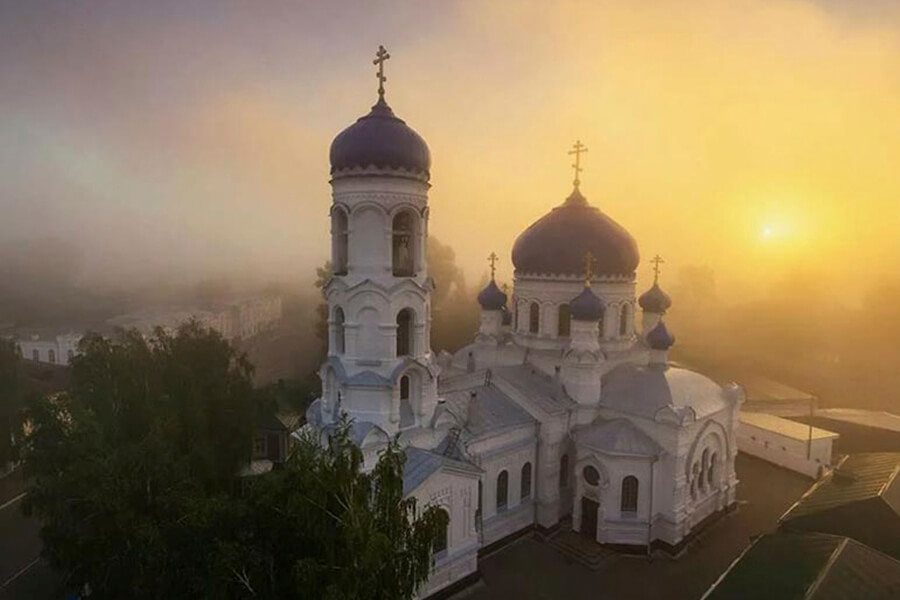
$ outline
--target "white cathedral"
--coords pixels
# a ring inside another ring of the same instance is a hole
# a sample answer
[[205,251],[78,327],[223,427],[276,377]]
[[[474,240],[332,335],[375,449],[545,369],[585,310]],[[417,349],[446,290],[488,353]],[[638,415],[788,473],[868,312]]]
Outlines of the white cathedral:
[[478,555],[532,530],[548,533],[568,527],[599,543],[624,548],[678,550],[700,526],[735,504],[735,434],[743,393],[735,384],[723,388],[701,374],[668,364],[667,353],[675,341],[663,318],[672,301],[655,280],[652,287],[636,299],[637,247],[632,235],[587,200],[578,187],[578,160],[584,146],[575,144],[575,187],[566,199],[520,234],[513,247],[514,287],[510,298],[492,280],[479,295],[482,322],[473,342],[453,355],[433,353],[430,340],[432,282],[425,253],[429,217],[430,153],[425,141],[390,109],[384,97],[383,61],[389,56],[379,49],[379,96],[371,111],[337,135],[330,148],[332,202],[330,211],[334,275],[325,288],[329,309],[329,354],[320,371],[324,393],[308,408],[306,425],[327,434],[343,411],[351,418],[354,437],[371,469],[381,449],[396,435],[407,452],[403,490],[423,504],[440,505],[450,516],[445,538],[436,542],[433,575],[418,595],[425,597],[476,578]]

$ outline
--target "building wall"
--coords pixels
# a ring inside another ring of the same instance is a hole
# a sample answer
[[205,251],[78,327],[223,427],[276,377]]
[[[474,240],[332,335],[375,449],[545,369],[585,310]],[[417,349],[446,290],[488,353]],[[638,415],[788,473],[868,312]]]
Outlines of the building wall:
[[[37,352],[37,362],[66,366],[70,364],[70,359],[78,353],[78,344],[82,337],[80,334],[65,334],[58,336],[54,339],[40,340],[19,340],[17,344],[23,358],[34,361],[35,352]],[[51,360],[51,350],[53,354],[53,360]]]
[[743,422],[738,429],[737,438],[738,447],[740,451],[813,478],[818,478],[824,466],[831,465],[833,438],[820,438],[812,440],[809,459],[807,456],[807,442]]
[[478,495],[478,477],[474,474],[463,475],[442,471],[432,476],[412,492],[411,496],[415,497],[419,508],[431,505],[436,505],[447,511],[450,517],[447,550],[436,556],[431,576],[419,591],[418,597],[423,598],[475,572],[477,568],[477,554],[479,543],[475,517]]

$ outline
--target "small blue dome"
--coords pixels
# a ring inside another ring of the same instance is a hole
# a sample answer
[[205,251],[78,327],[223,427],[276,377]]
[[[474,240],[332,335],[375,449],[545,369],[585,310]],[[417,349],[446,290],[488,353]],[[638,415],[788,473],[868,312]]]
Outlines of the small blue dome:
[[598,321],[603,313],[605,308],[604,302],[592,292],[591,288],[586,286],[580,294],[569,303],[570,316],[574,319],[585,321]]
[[396,115],[381,97],[368,114],[360,118],[352,125],[345,129],[333,140],[330,150],[331,172],[333,176],[347,169],[372,167],[404,170],[418,176],[429,177],[431,160],[429,148],[423,138]]
[[479,293],[477,298],[479,303],[484,310],[502,310],[506,304],[507,298],[506,294],[499,289],[493,278],[486,287]]
[[647,342],[651,349],[656,350],[667,350],[673,346],[675,342],[675,336],[669,332],[663,320],[660,320],[654,328],[647,334],[646,338]]
[[663,291],[659,286],[657,282],[654,282],[653,286],[639,297],[638,303],[644,311],[657,314],[663,314],[671,307],[672,303],[670,296]]

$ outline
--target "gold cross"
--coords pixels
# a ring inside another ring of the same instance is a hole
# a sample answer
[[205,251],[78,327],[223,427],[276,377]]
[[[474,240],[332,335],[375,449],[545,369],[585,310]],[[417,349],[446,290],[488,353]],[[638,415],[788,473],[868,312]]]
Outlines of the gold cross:
[[595,261],[595,258],[591,252],[587,251],[585,254],[585,286],[590,287],[592,276],[593,278],[593,265]]
[[575,162],[572,166],[575,172],[574,184],[576,188],[580,185],[579,174],[583,169],[580,166],[580,155],[587,152],[588,148],[581,143],[579,138],[573,146],[573,149],[568,152],[569,155],[575,155]]
[[660,255],[656,254],[650,262],[654,264],[654,271],[655,275],[654,279],[654,283],[657,283],[660,269],[660,264],[665,262]]
[[500,258],[493,252],[488,256],[488,261],[491,267],[491,278],[493,281],[495,277],[496,263]]
[[376,58],[372,63],[378,66],[378,71],[376,76],[379,81],[379,86],[378,91],[379,97],[383,99],[384,93],[384,82],[388,80],[384,75],[383,67],[385,61],[389,59],[390,55],[382,45],[379,45],[379,48],[376,54]]

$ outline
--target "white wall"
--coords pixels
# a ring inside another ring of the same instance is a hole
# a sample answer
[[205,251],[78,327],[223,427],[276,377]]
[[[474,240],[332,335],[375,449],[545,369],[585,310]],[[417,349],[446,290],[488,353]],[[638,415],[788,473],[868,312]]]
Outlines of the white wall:
[[833,438],[820,438],[812,440],[810,458],[807,458],[807,441],[797,439],[742,422],[738,429],[737,440],[739,450],[767,461],[813,478],[819,478],[820,470],[831,463]]

